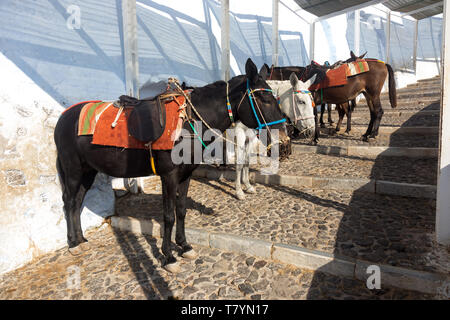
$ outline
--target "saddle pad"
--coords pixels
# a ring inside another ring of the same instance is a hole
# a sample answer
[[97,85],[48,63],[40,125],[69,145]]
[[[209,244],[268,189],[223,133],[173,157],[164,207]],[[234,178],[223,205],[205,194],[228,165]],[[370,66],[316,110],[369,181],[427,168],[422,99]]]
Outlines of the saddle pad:
[[172,150],[175,142],[178,138],[181,128],[183,124],[183,117],[181,116],[182,108],[179,106],[183,106],[185,102],[185,96],[179,96],[171,100],[167,100],[164,102],[166,117],[166,123],[164,131],[159,139],[152,143],[152,150]]
[[345,64],[335,69],[331,69],[327,70],[326,74],[326,78],[321,82],[317,84],[309,86],[309,91],[315,91],[324,88],[340,86],[347,84],[347,78],[348,68],[347,64]]
[[348,71],[347,75],[348,77],[360,74],[369,71],[369,67],[367,62],[364,60],[356,60],[358,61],[348,63]]
[[[117,121],[117,124],[113,129],[112,124],[116,118],[119,108],[112,106],[110,102],[99,102],[95,103],[89,103],[84,106],[80,114],[78,133],[80,135],[93,135],[92,144],[125,148],[142,149],[148,149],[145,142],[140,141],[130,135],[128,125],[128,120],[133,108],[124,108]],[[183,120],[180,116],[181,111],[177,102],[173,101],[167,101],[164,103],[166,117],[165,121],[166,123],[164,131],[160,138],[152,143],[152,149],[157,150],[172,150],[177,137],[174,133],[182,126]],[[184,104],[185,97],[181,96],[176,98],[181,105]]]
[[95,101],[85,104],[81,111],[79,116],[78,129],[78,135],[91,135],[94,133],[97,121],[102,112],[111,105],[111,102]]

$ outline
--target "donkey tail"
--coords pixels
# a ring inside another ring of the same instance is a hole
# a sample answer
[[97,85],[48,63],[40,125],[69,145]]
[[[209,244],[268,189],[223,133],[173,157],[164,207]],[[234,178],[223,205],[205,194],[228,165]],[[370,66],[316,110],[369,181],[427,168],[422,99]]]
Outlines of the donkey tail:
[[389,64],[386,64],[387,70],[388,68],[389,78],[389,98],[392,109],[397,107],[397,98],[396,85],[395,81],[394,72],[392,68]]

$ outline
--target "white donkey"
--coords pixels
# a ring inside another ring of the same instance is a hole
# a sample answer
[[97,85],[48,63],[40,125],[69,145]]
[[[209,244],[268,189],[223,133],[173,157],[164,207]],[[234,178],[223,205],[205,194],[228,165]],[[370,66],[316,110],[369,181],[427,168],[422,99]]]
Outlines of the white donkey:
[[[274,94],[279,100],[280,107],[290,123],[296,127],[300,132],[304,132],[308,136],[313,134],[315,129],[315,124],[313,108],[313,99],[311,95],[307,90],[313,82],[315,77],[304,83],[299,81],[295,73],[292,73],[289,81],[283,81],[267,80],[267,82],[272,89]],[[258,145],[260,142],[256,135],[256,131],[247,127],[239,121],[236,124],[234,133],[236,145],[234,149],[227,149],[227,163],[231,163],[235,162],[236,170],[236,178],[235,183],[236,197],[240,200],[246,199],[241,184],[241,178],[245,187],[245,191],[252,194],[256,193],[255,188],[250,184],[249,175],[250,158],[252,154],[258,153],[263,156],[267,154],[262,154],[266,149]]]
[[307,137],[311,137],[315,131],[315,121],[312,96],[308,89],[317,76],[315,75],[306,82],[299,81],[295,73],[291,73],[289,81],[267,80],[267,82],[272,89],[279,100],[281,109],[288,119],[288,123],[292,124],[293,126]]

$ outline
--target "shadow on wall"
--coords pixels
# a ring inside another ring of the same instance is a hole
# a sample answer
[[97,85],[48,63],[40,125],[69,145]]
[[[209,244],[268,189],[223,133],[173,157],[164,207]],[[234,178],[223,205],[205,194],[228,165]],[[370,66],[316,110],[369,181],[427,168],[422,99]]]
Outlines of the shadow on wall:
[[[119,95],[124,91],[124,67],[122,59],[123,41],[120,37],[121,32],[121,0],[105,1],[101,3],[94,1],[81,1],[71,2],[59,0],[37,1],[5,1],[1,3],[0,20],[2,25],[0,29],[0,42],[1,52],[14,63],[41,88],[63,106],[68,106],[83,99],[110,99]],[[77,20],[76,14],[67,12],[70,5],[78,6],[80,27],[78,30],[73,22]]]
[[[389,62],[393,67],[395,71],[400,71],[414,73],[413,57],[414,45],[414,34],[415,22],[409,19],[401,18],[401,23],[391,20],[390,55]],[[361,10],[360,13],[360,52],[367,52],[366,57],[379,57],[379,59],[386,61],[386,35],[387,21],[386,16],[382,16],[371,14]],[[417,61],[436,61],[439,70],[439,63],[441,54],[442,42],[442,18],[432,17],[419,21],[418,34]],[[348,44],[350,48],[354,48],[355,37],[354,33],[355,13],[347,13],[347,20],[348,22],[346,34]]]
[[[168,77],[175,76],[181,81],[185,81],[191,85],[198,86],[220,80],[220,46],[213,30],[214,25],[221,26],[221,11],[220,2],[209,0],[202,0],[205,22],[200,21],[177,10],[150,0],[142,0],[137,3],[140,76],[141,83],[155,83],[159,81],[166,81]],[[239,69],[238,74],[231,70],[232,76],[245,73],[245,61],[250,57],[258,65],[271,64],[272,60],[271,41],[271,17],[230,13],[230,49]],[[280,40],[280,64],[302,65],[308,60],[303,38],[300,32],[280,31],[281,36],[289,36],[288,40]]]
[[[62,105],[67,107],[77,102],[92,99],[112,100],[124,93],[124,64],[123,60],[124,42],[122,31],[122,5],[120,0],[110,0],[100,3],[93,0],[80,1],[56,0],[39,1],[25,0],[23,1],[5,1],[0,4],[0,42],[1,52],[17,66],[41,88]],[[155,82],[174,76],[193,85],[203,85],[220,79],[220,47],[213,32],[214,26],[221,26],[220,2],[209,0],[202,1],[205,22],[200,21],[177,10],[150,0],[137,1],[137,12],[140,76],[140,82],[144,83],[148,80]],[[250,57],[259,65],[266,63],[271,64],[271,17],[262,17],[254,15],[231,14],[231,50],[237,62],[240,74],[244,71],[245,60]],[[289,39],[280,41],[280,64],[302,65],[308,60],[302,34],[288,31],[280,31],[281,36],[289,36]],[[77,20],[77,15],[70,11],[70,5],[79,8],[79,28],[71,23]]]

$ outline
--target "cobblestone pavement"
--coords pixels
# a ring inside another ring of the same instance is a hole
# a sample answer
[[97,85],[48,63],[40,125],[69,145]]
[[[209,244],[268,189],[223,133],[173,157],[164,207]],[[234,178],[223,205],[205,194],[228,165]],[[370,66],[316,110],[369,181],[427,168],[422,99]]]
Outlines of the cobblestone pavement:
[[[380,135],[374,140],[370,140],[369,142],[365,142],[360,139],[362,134],[351,132],[350,135],[345,134],[329,135],[321,132],[321,134],[318,145],[329,146],[379,146],[402,147],[408,147],[437,148],[439,142],[437,134],[413,134],[415,135],[394,133],[390,135]],[[310,145],[310,139],[293,139],[292,144]],[[342,133],[346,129],[341,129]]]
[[[437,114],[416,115],[418,114],[413,115],[409,114],[395,115],[385,113],[382,118],[381,122],[380,127],[386,126],[393,127],[398,127],[402,126],[411,127],[432,127],[439,126],[439,122],[440,116]],[[356,114],[352,114],[352,119],[351,124],[354,126],[368,126],[370,119],[370,115],[368,107],[366,110],[366,114],[360,113]],[[347,119],[345,116],[341,126],[341,130],[345,131],[346,127]],[[333,121],[337,122],[339,118],[337,112],[333,116]]]
[[[427,100],[423,99],[419,99],[412,101],[406,101],[398,100],[397,108],[391,108],[390,103],[386,100],[382,101],[382,105],[384,110],[402,111],[410,111],[433,110],[440,110],[440,97],[436,97],[435,99]],[[368,110],[368,106],[363,102],[362,102],[357,105],[355,111],[358,112],[364,110]]]
[[[437,180],[437,167],[438,163],[437,159],[421,159],[402,157],[389,157],[363,158],[351,156],[337,155],[328,155],[309,153],[292,155],[287,159],[282,161],[277,173],[282,175],[299,176],[334,177],[335,178],[362,178],[382,180],[397,182],[424,184],[436,185]],[[251,170],[257,170],[263,166],[254,164]],[[234,167],[230,166],[233,171]]]
[[167,273],[159,264],[161,240],[113,230],[108,226],[102,230],[96,230],[88,233],[91,249],[78,257],[71,256],[65,248],[44,256],[21,268],[2,276],[0,284],[0,299],[166,299],[341,299],[432,299],[440,297],[403,290],[382,287],[378,290],[368,290],[363,282],[336,277],[319,272],[313,272],[243,254],[228,252],[202,247],[195,247],[200,254],[196,260],[181,259],[182,272],[175,275]]
[[[245,201],[238,201],[235,196],[234,183],[229,181],[210,181],[203,179],[192,180],[188,195],[186,226],[211,231],[231,234],[303,247],[362,259],[374,262],[420,270],[450,274],[450,255],[445,246],[435,243],[435,201],[427,199],[415,199],[366,193],[357,191],[322,190],[294,187],[256,185],[257,195],[247,195]],[[116,202],[116,214],[120,216],[130,216],[142,219],[153,219],[162,224],[162,197],[158,194],[125,195]]]

